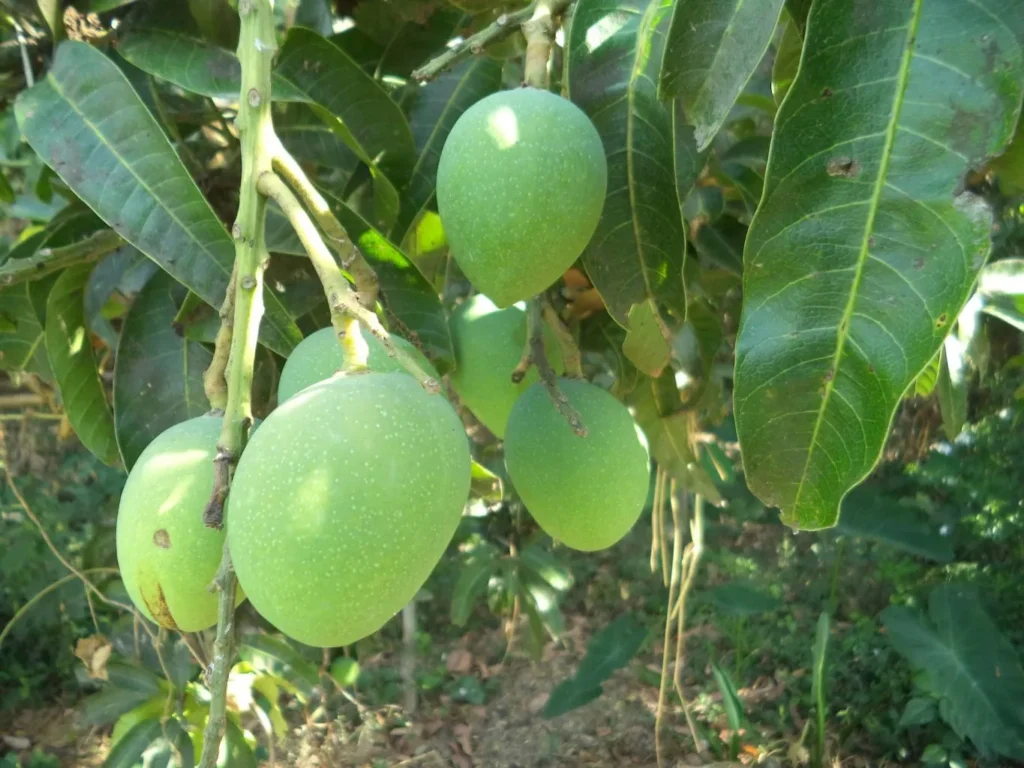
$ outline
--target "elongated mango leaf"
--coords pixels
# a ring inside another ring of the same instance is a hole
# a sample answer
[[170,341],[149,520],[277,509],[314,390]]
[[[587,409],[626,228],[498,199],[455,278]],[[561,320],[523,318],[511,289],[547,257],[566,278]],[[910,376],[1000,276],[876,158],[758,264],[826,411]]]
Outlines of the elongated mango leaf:
[[671,5],[663,0],[579,0],[566,39],[566,82],[571,100],[589,115],[602,138],[608,162],[608,192],[598,229],[581,257],[586,271],[616,322],[628,329],[630,308],[650,299],[671,309],[681,319],[685,314],[685,294],[681,273],[687,248],[680,205],[700,171],[704,158],[697,155],[692,132],[682,115],[673,116],[673,108],[658,100],[656,80]]
[[408,116],[416,147],[417,155],[410,182],[401,190],[401,206],[398,219],[391,231],[392,239],[400,244],[417,218],[433,198],[440,152],[452,127],[465,110],[477,101],[501,88],[501,63],[486,57],[478,57],[468,61],[425,85],[410,84],[404,92],[401,103]]
[[114,424],[118,446],[125,468],[130,470],[146,446],[161,432],[179,422],[202,415],[210,409],[203,388],[202,377],[212,358],[211,352],[201,344],[178,334],[172,324],[187,291],[165,273],[158,272],[145,284],[125,318],[117,351],[114,378]]
[[47,353],[61,396],[67,417],[83,445],[105,463],[116,466],[119,458],[114,430],[113,416],[107,401],[85,320],[84,291],[93,266],[81,265],[64,271],[56,281],[48,296],[45,333]]
[[692,126],[698,151],[704,150],[715,136],[768,48],[783,6],[783,0],[675,0],[659,78],[659,95],[664,99],[679,99]]
[[381,85],[368,75],[342,49],[308,29],[292,28],[280,53],[275,71],[317,108],[318,113],[366,163],[379,168],[395,184],[400,185],[409,180],[415,161],[416,151],[411,130],[405,116]]
[[911,554],[938,562],[951,562],[954,556],[951,538],[942,535],[938,524],[928,520],[926,515],[920,509],[902,504],[878,492],[861,487],[850,493],[843,501],[843,510],[834,532],[877,542]]
[[955,333],[946,338],[943,345],[936,387],[944,431],[948,439],[953,440],[960,434],[967,420],[968,402],[969,367],[965,354],[965,346]]
[[[221,305],[234,256],[234,245],[229,234],[195,184],[161,130],[117,66],[100,51],[82,42],[62,42],[47,77],[19,95],[15,108],[18,124],[30,145],[91,209],[117,232],[213,307]],[[260,339],[273,350],[286,356],[302,336],[270,291],[265,293],[266,316]]]
[[322,166],[338,173],[337,182],[339,187],[346,183],[359,164],[359,159],[355,154],[328,125],[314,113],[310,106],[303,104],[294,104],[283,114],[275,114],[275,130],[282,143],[295,159],[301,163]]
[[[213,44],[187,31],[154,27],[137,27],[131,29],[119,39],[117,52],[135,66],[153,76],[174,84],[188,91],[209,97],[237,102],[241,86],[241,66],[234,52]],[[305,101],[306,97],[285,80],[275,73],[272,83],[272,98],[276,101]]]
[[965,169],[998,152],[1012,132],[1024,81],[1024,19],[1012,1],[936,0],[881,5],[869,16],[843,0],[816,0],[811,9],[801,68],[777,116],[763,198],[749,231],[744,254],[744,306],[737,343],[734,404],[747,481],[763,502],[780,507],[786,524],[810,530],[835,525],[841,499],[877,464],[895,408],[906,390],[935,354],[964,304],[989,248],[990,213],[977,199],[955,193]]
[[1024,713],[1019,705],[1024,698],[1024,669],[1013,647],[988,615],[977,592],[967,587],[945,584],[933,589],[928,601],[928,619],[903,606],[890,606],[880,614],[889,640],[914,668],[924,674],[927,687],[938,696],[940,715],[961,738],[968,738],[982,751],[996,753],[1017,759],[1024,759]]
[[155,740],[159,738],[162,732],[160,719],[155,717],[136,724],[123,736],[107,756],[103,764],[104,768],[133,768],[141,759],[143,754]]
[[445,314],[437,293],[423,275],[402,251],[354,211],[329,193],[324,192],[335,215],[377,273],[387,316],[396,332],[420,348],[435,365],[442,374],[454,366],[454,354]]

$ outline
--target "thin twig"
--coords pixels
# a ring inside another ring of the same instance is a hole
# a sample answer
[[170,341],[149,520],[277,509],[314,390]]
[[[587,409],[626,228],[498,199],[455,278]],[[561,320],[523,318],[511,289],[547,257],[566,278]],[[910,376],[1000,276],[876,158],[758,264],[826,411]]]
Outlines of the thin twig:
[[365,341],[350,323],[355,319],[384,346],[389,355],[411,374],[430,393],[440,393],[440,383],[421,368],[411,355],[396,346],[376,315],[361,304],[325,245],[317,229],[297,198],[276,174],[268,171],[259,178],[259,191],[276,202],[288,218],[308,253],[311,262],[324,286],[332,316],[332,323],[344,350],[347,365],[351,354],[353,359],[365,361],[365,352],[351,351],[348,345],[358,343],[365,349]]
[[204,391],[213,411],[222,411],[227,407],[228,389],[226,375],[231,350],[233,331],[234,302],[236,289],[237,271],[237,262],[232,269],[224,299],[219,312],[221,323],[216,336],[213,357],[203,377]]
[[[683,568],[684,576],[675,607],[677,614],[676,645],[673,684],[680,701],[697,753],[703,752],[703,745],[698,736],[694,721],[682,687],[682,672],[685,665],[685,608],[687,596],[692,588],[697,569],[703,550],[703,497],[697,494],[695,502],[695,516],[690,525],[691,541],[685,550]],[[682,528],[682,520],[679,512],[680,500],[677,493],[676,480],[672,479],[670,489],[670,499],[674,524],[678,527]],[[681,501],[686,502],[687,497],[684,493]]]
[[125,244],[124,240],[113,230],[105,229],[94,233],[77,242],[57,248],[43,247],[31,256],[21,259],[8,259],[0,269],[0,284],[7,286],[26,281],[36,280],[70,266],[94,262]]
[[682,565],[682,538],[681,525],[675,524],[673,532],[672,565],[663,642],[663,652],[661,674],[656,712],[655,731],[655,740],[656,756],[658,768],[663,767],[663,753],[661,737],[664,713],[665,699],[669,679],[668,667],[673,623],[671,613],[671,608],[675,603],[677,588],[679,584]]
[[571,332],[551,305],[545,301],[542,306],[542,315],[545,323],[554,335],[558,343],[563,357],[564,375],[568,378],[583,378],[582,364],[580,351]]
[[327,202],[308,178],[299,164],[279,140],[275,148],[273,160],[274,168],[302,201],[325,235],[329,246],[338,254],[342,268],[351,274],[361,304],[372,311],[376,304],[379,288],[379,283],[377,275],[331,210]]

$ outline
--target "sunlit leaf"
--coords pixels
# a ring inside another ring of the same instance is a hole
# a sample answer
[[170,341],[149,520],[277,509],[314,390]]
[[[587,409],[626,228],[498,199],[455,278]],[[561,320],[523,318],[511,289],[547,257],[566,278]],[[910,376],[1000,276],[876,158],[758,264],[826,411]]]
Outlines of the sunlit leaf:
[[966,168],[999,151],[1011,133],[1024,82],[1024,19],[1008,1],[982,6],[970,0],[937,0],[880,6],[870,17],[843,0],[818,0],[812,5],[802,66],[777,116],[763,199],[749,231],[744,256],[744,308],[737,342],[734,404],[747,481],[761,501],[781,508],[785,523],[808,530],[834,525],[843,496],[872,470],[884,445],[891,418],[904,392],[937,351],[964,303],[989,249],[990,214],[980,200],[954,192]]

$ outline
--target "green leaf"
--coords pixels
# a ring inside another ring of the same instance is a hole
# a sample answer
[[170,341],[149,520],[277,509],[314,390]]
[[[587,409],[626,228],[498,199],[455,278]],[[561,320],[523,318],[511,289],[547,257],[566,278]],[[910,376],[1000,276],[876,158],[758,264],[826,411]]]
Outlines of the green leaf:
[[694,131],[697,150],[702,152],[711,143],[770,45],[784,0],[758,0],[752,3],[741,0],[675,0],[659,77],[659,95],[664,99],[678,99]]
[[715,663],[711,662],[712,671],[715,682],[722,696],[722,701],[730,730],[734,732],[739,731],[743,726],[745,715],[742,701],[739,697],[735,684],[728,672]]
[[421,349],[442,374],[454,366],[454,354],[445,313],[435,290],[417,268],[402,251],[354,211],[328,192],[324,192],[333,212],[376,272],[388,319],[395,331]]
[[335,659],[330,666],[330,676],[340,685],[344,687],[350,687],[355,685],[358,679],[360,670],[358,662],[351,658],[342,656]]
[[615,321],[626,328],[631,307],[649,300],[665,305],[681,319],[685,314],[685,294],[681,276],[686,247],[681,205],[704,161],[697,156],[691,129],[673,115],[673,107],[658,100],[655,78],[660,64],[669,7],[663,0],[578,0],[566,38],[566,84],[570,98],[591,118],[603,141],[608,163],[608,191],[598,228],[582,256],[584,267]]
[[1018,760],[1024,758],[1024,713],[1019,706],[1024,697],[1024,670],[1015,650],[983,608],[978,594],[971,589],[944,583],[931,592],[928,602],[928,619],[903,606],[890,606],[880,614],[889,640],[914,668],[925,675],[928,687],[938,696],[940,715],[961,738],[969,738],[980,750],[998,753]]
[[412,133],[404,114],[380,84],[367,74],[340,48],[310,30],[296,27],[290,30],[280,53],[275,71],[315,106],[317,112],[362,159],[373,167],[379,167],[394,183],[401,184],[409,180],[415,161],[416,151]]
[[938,379],[941,360],[941,352],[934,356],[919,374],[915,380],[911,391],[908,391],[908,396],[929,397],[934,390]]
[[732,216],[727,216],[712,224],[705,224],[699,228],[694,243],[697,252],[711,263],[738,275],[742,274],[743,250],[748,228]]
[[68,420],[85,447],[108,465],[117,465],[119,457],[113,417],[98,370],[98,362],[93,352],[90,334],[85,321],[84,291],[93,265],[84,265],[63,271],[51,290],[47,302],[45,338],[47,354],[57,383]]
[[547,581],[541,578],[530,569],[523,569],[520,573],[520,583],[523,606],[529,614],[534,614],[551,638],[557,640],[565,631],[565,621],[564,616],[558,604],[559,594]]
[[776,104],[780,104],[788,91],[796,75],[802,48],[803,38],[799,25],[786,13],[787,21],[775,55],[771,76],[771,82],[772,94]]
[[628,318],[628,329],[622,347],[624,354],[638,369],[649,376],[656,377],[660,375],[669,361],[671,350],[665,336],[667,330],[658,314],[653,301],[648,300],[631,307]]
[[114,422],[119,450],[126,469],[130,470],[146,446],[163,431],[177,423],[205,414],[210,408],[204,392],[202,376],[212,359],[212,353],[203,346],[178,334],[172,324],[187,291],[164,272],[159,272],[152,277],[138,295],[124,320],[117,352],[114,375]]
[[781,605],[781,601],[773,596],[759,589],[750,583],[742,581],[732,581],[709,590],[698,593],[700,601],[710,603],[723,613],[730,616],[749,616],[772,611],[778,609]]
[[500,88],[502,67],[500,63],[482,56],[473,58],[425,85],[410,84],[403,92],[401,103],[408,116],[416,148],[416,159],[409,182],[401,191],[401,205],[399,217],[391,231],[393,241],[401,243],[416,220],[434,197],[437,169],[442,148],[454,124],[471,105]]
[[[211,305],[221,306],[235,252],[231,237],[201,194],[158,125],[116,65],[100,51],[84,43],[69,41],[58,46],[54,64],[46,78],[19,95],[15,108],[19,127],[32,147],[91,208],[118,233]],[[272,294],[265,293],[266,315],[260,339],[277,353],[286,355],[302,337]]]
[[[46,354],[43,325],[36,313],[32,298],[33,289],[39,284],[33,283],[22,283],[8,288],[0,289],[0,371],[26,371],[40,375],[45,379],[51,379],[53,374]],[[53,281],[44,281],[48,287]]]
[[522,551],[518,558],[519,563],[522,568],[535,574],[558,592],[564,592],[571,588],[573,581],[572,571],[568,566],[553,555],[539,540]]
[[952,562],[954,555],[952,544],[949,538],[942,535],[920,510],[900,503],[884,495],[861,487],[851,492],[843,501],[842,512],[835,530],[839,533],[878,542],[905,552],[941,563]]
[[104,768],[132,768],[141,760],[143,753],[162,735],[162,726],[159,718],[153,718],[134,725],[129,732],[123,736],[107,756],[103,764]]
[[934,721],[938,715],[936,703],[933,699],[927,698],[916,697],[909,700],[906,705],[899,721],[898,726],[902,728],[919,725],[925,725]]
[[693,187],[684,201],[683,208],[684,219],[689,223],[692,229],[698,222],[702,225],[718,220],[724,212],[725,203],[721,187],[714,185]]
[[815,705],[817,726],[816,734],[818,765],[823,761],[826,741],[825,722],[827,711],[825,692],[825,676],[827,656],[827,649],[830,632],[830,620],[828,612],[821,612],[816,625],[815,640],[812,650],[812,697]]
[[285,640],[259,632],[253,632],[245,635],[240,645],[239,654],[243,660],[249,661],[259,668],[267,668],[268,663],[283,666],[288,673],[288,679],[299,686],[299,690],[307,697],[314,687],[320,684],[320,678],[316,666],[302,657],[302,655]]
[[[388,0],[381,2],[361,2],[353,11],[358,25],[331,37],[331,41],[347,52],[366,71],[378,80],[392,78],[407,79],[412,70],[439,52],[447,42],[458,35],[460,25],[470,18],[457,8],[433,7],[428,14],[422,14],[417,7],[410,17],[403,14]],[[423,21],[415,17],[425,15]]]
[[486,592],[490,579],[497,571],[501,563],[496,549],[488,543],[477,547],[463,560],[459,576],[453,589],[451,601],[451,620],[454,625],[460,627],[465,626],[479,600]]
[[[117,48],[118,53],[129,62],[150,75],[174,84],[188,91],[212,98],[238,102],[241,86],[241,66],[234,53],[186,31],[153,27],[137,27],[131,29],[120,38]],[[307,101],[306,97],[275,72],[271,87],[273,101]]]
[[744,257],[744,306],[737,342],[734,398],[737,428],[750,489],[765,503],[781,508],[784,523],[805,530],[834,525],[842,497],[876,465],[895,409],[908,387],[935,354],[964,303],[989,249],[990,214],[984,204],[969,194],[953,195],[965,170],[1000,150],[1012,131],[1024,83],[1024,18],[1011,2],[980,4],[972,0],[934,0],[880,5],[876,14],[866,16],[845,0],[818,0],[812,5],[801,68],[777,116],[762,201],[748,233]]
[[91,725],[104,725],[116,721],[120,716],[141,705],[153,696],[154,692],[119,687],[111,684],[102,690],[84,699],[79,706],[79,714],[84,723]]
[[1007,196],[1011,196],[1024,194],[1024,117],[1020,117],[1018,121],[1014,137],[1003,153],[989,163],[990,170],[994,173],[1000,192]]
[[492,503],[500,502],[503,497],[503,484],[501,478],[473,459],[471,463],[471,495],[484,501]]
[[936,387],[944,431],[948,439],[953,440],[960,434],[967,420],[968,400],[969,368],[964,352],[964,345],[956,335],[952,334],[945,340],[942,350]]
[[359,164],[359,159],[356,155],[323,120],[318,117],[308,105],[296,104],[291,106],[282,114],[275,114],[275,130],[283,145],[299,163],[320,166],[339,173],[337,180],[339,187],[347,183]]
[[573,710],[599,697],[603,691],[602,684],[617,670],[626,666],[639,651],[649,635],[648,627],[628,613],[617,618],[593,637],[587,647],[587,651],[575,675],[556,686],[544,707],[543,718],[553,718]]

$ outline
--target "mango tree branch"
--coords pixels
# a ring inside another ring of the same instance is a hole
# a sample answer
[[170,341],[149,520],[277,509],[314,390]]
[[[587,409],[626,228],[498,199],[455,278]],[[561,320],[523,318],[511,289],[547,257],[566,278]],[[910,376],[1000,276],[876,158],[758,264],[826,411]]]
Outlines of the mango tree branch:
[[0,285],[6,286],[30,280],[35,280],[70,266],[96,261],[125,244],[123,239],[113,230],[101,230],[75,243],[57,248],[42,248],[29,258],[7,260],[0,269]]
[[[241,90],[236,122],[242,149],[242,172],[238,214],[231,231],[235,244],[234,316],[227,374],[228,392],[221,434],[217,446],[213,495],[203,515],[207,526],[222,527],[224,507],[234,467],[243,449],[252,422],[251,391],[258,330],[263,311],[263,272],[270,257],[265,244],[266,200],[258,193],[257,182],[262,174],[271,172],[274,133],[271,112],[271,74],[276,37],[271,0],[239,0],[240,32],[237,52],[242,71]],[[219,592],[217,633],[207,680],[211,698],[200,768],[214,768],[226,726],[227,683],[235,653],[234,611],[237,582],[226,542],[222,561],[212,587]]]
[[228,389],[226,375],[230,354],[233,333],[234,305],[237,277],[237,262],[233,267],[224,299],[220,311],[221,324],[216,337],[213,358],[203,377],[205,395],[210,403],[211,411],[223,412],[227,407]]
[[549,71],[548,67],[555,36],[555,25],[554,16],[564,11],[568,3],[555,0],[540,0],[532,5],[533,12],[528,20],[522,24],[522,30],[527,43],[524,66],[524,85],[547,90],[549,86]]
[[[389,334],[376,315],[361,304],[325,245],[317,229],[297,198],[274,172],[266,172],[259,180],[259,191],[276,202],[288,218],[309,256],[310,260],[324,287],[331,313],[332,322],[347,359],[362,363],[346,366],[350,369],[365,368],[366,343],[357,331],[356,321],[380,341],[390,356],[406,369],[424,388],[433,393],[440,392],[440,383],[421,368],[411,356],[393,343]],[[361,345],[361,350],[354,349],[356,344]]]
[[338,255],[342,267],[352,276],[361,305],[372,310],[376,304],[379,287],[377,275],[332,212],[327,202],[306,176],[300,165],[278,140],[272,161],[274,168],[301,200],[326,236],[328,244]]
[[[547,11],[541,11],[542,15],[557,16],[565,12],[572,0],[537,0],[521,10],[503,14],[485,28],[456,44],[412,73],[412,79],[419,81],[429,81],[467,56],[481,54],[487,46],[500,41],[510,35],[522,26],[526,33],[526,25],[542,7]],[[547,58],[544,62],[546,68]]]

